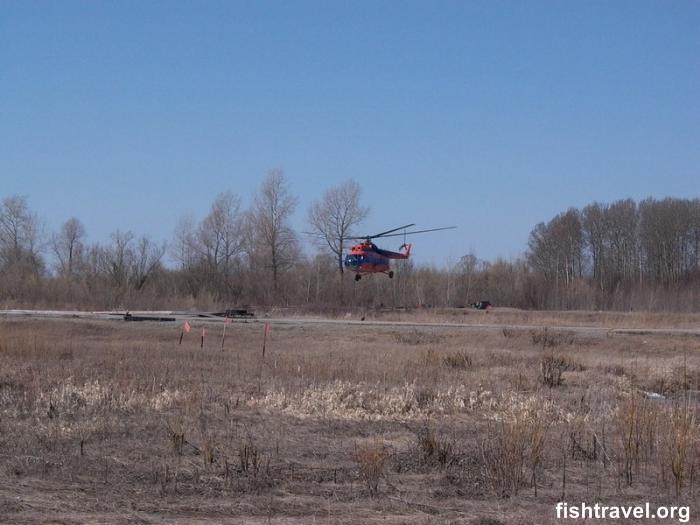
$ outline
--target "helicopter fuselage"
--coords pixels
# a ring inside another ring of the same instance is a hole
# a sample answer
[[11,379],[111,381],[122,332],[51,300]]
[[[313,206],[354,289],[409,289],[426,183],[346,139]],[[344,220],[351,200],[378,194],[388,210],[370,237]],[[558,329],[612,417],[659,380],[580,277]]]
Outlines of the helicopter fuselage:
[[378,248],[375,244],[370,241],[367,241],[353,246],[345,258],[344,263],[345,268],[357,274],[356,279],[362,274],[379,273],[385,273],[393,278],[393,273],[390,269],[390,259],[408,259],[410,255],[410,244],[403,244],[401,252],[394,252]]
[[[390,268],[390,260],[394,259],[403,260],[410,258],[411,245],[405,242],[406,236],[411,235],[455,228],[455,226],[414,231],[405,231],[416,224],[409,224],[373,235],[362,237],[345,237],[345,239],[362,240],[359,244],[354,245],[344,259],[345,268],[355,273],[355,280],[359,281],[363,274],[384,273],[393,278],[394,273]],[[386,250],[379,248],[373,243],[371,239],[390,237],[399,237],[404,236],[404,243],[397,252]],[[395,233],[402,229],[404,233]]]

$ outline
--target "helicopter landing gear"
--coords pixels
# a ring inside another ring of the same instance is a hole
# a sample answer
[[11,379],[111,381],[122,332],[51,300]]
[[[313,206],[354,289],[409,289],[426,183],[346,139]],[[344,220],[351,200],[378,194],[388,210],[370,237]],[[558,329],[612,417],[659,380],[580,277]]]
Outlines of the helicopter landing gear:
[[354,280],[356,281],[354,282],[360,281],[362,277],[360,273],[356,274]]
[[393,279],[394,275],[394,272],[393,271],[389,271],[388,274],[389,278],[392,279]]

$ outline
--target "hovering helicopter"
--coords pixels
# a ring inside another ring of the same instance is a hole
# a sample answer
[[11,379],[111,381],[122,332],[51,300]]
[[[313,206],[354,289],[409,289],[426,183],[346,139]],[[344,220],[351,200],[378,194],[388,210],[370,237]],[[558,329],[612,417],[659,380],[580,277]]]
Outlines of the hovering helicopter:
[[[390,268],[390,260],[401,260],[410,258],[412,244],[405,242],[405,237],[409,235],[457,228],[453,226],[415,231],[405,231],[401,233],[394,233],[416,225],[408,224],[403,226],[373,235],[362,237],[347,237],[346,240],[363,240],[358,244],[354,245],[344,259],[344,265],[349,270],[355,272],[355,281],[359,281],[363,274],[384,273],[393,279],[394,273]],[[372,239],[403,236],[404,242],[397,252],[381,249],[372,242]]]

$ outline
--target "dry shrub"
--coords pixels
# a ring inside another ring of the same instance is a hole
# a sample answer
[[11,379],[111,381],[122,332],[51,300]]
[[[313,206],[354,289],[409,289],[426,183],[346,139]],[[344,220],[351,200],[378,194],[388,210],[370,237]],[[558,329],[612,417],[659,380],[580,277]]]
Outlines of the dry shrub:
[[216,440],[214,434],[211,430],[207,416],[205,412],[201,410],[199,417],[199,428],[202,441],[201,449],[200,451],[205,468],[207,468],[213,464],[215,460]]
[[443,363],[446,367],[455,369],[464,370],[471,369],[473,365],[473,361],[471,355],[464,351],[458,351],[458,352],[450,354],[443,356]]
[[627,398],[618,406],[617,417],[617,430],[621,448],[621,466],[620,473],[628,485],[632,485],[634,478],[638,472],[640,463],[648,460],[654,455],[659,421],[659,406],[654,402],[634,395]]
[[596,462],[601,457],[605,463],[606,447],[591,426],[591,419],[590,414],[577,414],[572,416],[568,422],[568,429],[569,433],[568,444],[570,448],[570,455],[572,459]]
[[504,522],[495,518],[491,517],[478,517],[469,522],[470,525],[504,525]]
[[540,373],[539,377],[540,383],[551,388],[562,385],[563,381],[562,376],[563,372],[570,372],[574,371],[579,372],[586,369],[583,365],[568,357],[561,355],[548,354],[541,359],[540,366]]
[[662,445],[664,449],[663,459],[673,476],[675,493],[679,497],[686,482],[691,476],[696,461],[694,456],[698,442],[698,426],[696,420],[695,409],[684,403],[675,403],[665,418],[667,423],[662,427],[665,431],[662,440]]
[[170,443],[174,452],[178,455],[182,455],[185,442],[186,444],[185,435],[185,426],[183,418],[177,418],[170,421],[166,421],[166,425]]
[[530,333],[531,340],[534,345],[544,348],[550,348],[565,345],[572,345],[575,341],[575,334],[568,332],[560,332],[562,331],[553,332],[545,328],[541,330],[532,330]]
[[504,498],[517,495],[525,480],[526,467],[530,467],[532,484],[537,495],[537,474],[542,468],[549,429],[554,421],[555,415],[548,404],[534,397],[527,403],[520,404],[497,420],[489,422],[485,436],[481,443],[482,461],[482,470],[485,480],[498,497]]
[[579,362],[569,357],[563,355],[559,355],[554,357],[559,363],[563,371],[570,372],[581,372],[586,370],[585,366]]
[[626,374],[626,370],[624,366],[620,365],[607,365],[602,368],[604,373],[612,375],[617,377],[621,377]]
[[421,410],[425,410],[432,406],[436,398],[436,391],[432,387],[428,386],[419,386],[415,388],[414,396],[417,408]]
[[525,434],[525,422],[519,419],[512,421],[501,420],[496,422],[490,422],[486,432],[486,436],[481,445],[483,461],[483,472],[486,481],[491,487],[498,497],[504,498],[517,494],[524,480],[524,470],[528,443]]
[[454,459],[453,444],[445,438],[439,437],[433,428],[427,426],[416,433],[417,451],[419,455],[419,462],[423,464],[437,464],[444,469]]
[[414,346],[428,344],[437,344],[443,341],[444,337],[434,333],[414,329],[408,332],[398,332],[394,333],[394,337],[397,342],[401,344]]
[[203,462],[205,467],[208,467],[214,464],[215,458],[215,446],[214,442],[212,438],[209,437],[203,441],[201,452]]
[[250,438],[241,443],[239,447],[239,471],[243,474],[249,476],[254,479],[258,479],[262,477],[269,477],[270,473],[270,458],[265,456],[263,452]]
[[[273,475],[273,469],[270,452],[265,452],[263,447],[249,436],[240,443],[238,450],[238,467],[237,469],[239,476],[231,476],[230,481],[232,487],[239,492],[253,492],[258,494],[275,486],[275,478]],[[225,463],[225,469],[229,468]],[[225,475],[229,475],[227,471]]]
[[434,349],[430,348],[422,353],[421,358],[421,365],[427,368],[438,366],[440,362],[440,357],[438,353]]
[[540,372],[539,379],[540,383],[550,388],[559,386],[563,383],[562,374],[564,368],[560,360],[553,355],[546,355],[541,359],[540,366]]
[[646,369],[638,370],[636,376],[638,376],[637,382],[643,390],[659,393],[668,396],[682,397],[683,393],[692,390],[697,389],[700,381],[697,369],[689,369],[685,366],[677,366],[675,367],[665,367],[650,370]]
[[519,333],[519,331],[511,328],[505,327],[503,327],[501,332],[503,336],[507,339],[513,339],[518,337]]
[[368,444],[360,445],[356,446],[355,458],[359,471],[360,478],[364,481],[370,497],[373,498],[378,495],[379,483],[384,474],[385,466],[388,456],[388,452],[382,443],[376,442]]
[[540,372],[539,379],[540,383],[551,388],[559,386],[563,383],[562,373],[569,371],[584,371],[585,367],[581,364],[570,358],[562,355],[554,355],[553,353],[544,356],[541,360],[540,365]]
[[657,401],[631,396],[619,404],[617,414],[617,430],[621,448],[619,457],[620,474],[629,486],[639,475],[640,465],[657,459],[663,480],[672,479],[676,496],[680,496],[688,481],[692,480],[697,459],[696,455],[699,442],[695,407],[691,406],[685,401],[676,402],[671,406],[662,406]]

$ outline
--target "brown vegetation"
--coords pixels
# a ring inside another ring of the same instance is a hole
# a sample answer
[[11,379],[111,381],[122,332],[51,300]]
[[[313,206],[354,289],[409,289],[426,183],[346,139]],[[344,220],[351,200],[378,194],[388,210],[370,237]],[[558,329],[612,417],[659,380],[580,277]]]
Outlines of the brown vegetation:
[[[697,501],[698,434],[696,385],[700,367],[697,341],[686,337],[618,336],[568,340],[548,347],[528,331],[502,332],[370,326],[275,325],[263,360],[260,325],[234,324],[223,353],[214,334],[223,327],[210,325],[211,339],[202,351],[194,338],[178,346],[179,329],[165,324],[111,322],[3,320],[0,325],[0,515],[13,522],[43,522],[50,518],[66,522],[194,522],[207,519],[223,522],[348,523],[470,523],[475,516],[483,523],[553,523],[553,505],[557,500],[624,503],[678,504]],[[646,399],[645,391],[661,377],[682,374],[665,400]],[[540,376],[543,356],[560,372],[561,382],[543,385]]]
[[185,216],[176,224],[169,245],[129,232],[115,231],[107,242],[87,243],[87,228],[76,218],[70,218],[52,234],[48,234],[24,197],[10,196],[0,202],[0,308],[33,307],[93,309],[217,309],[246,304],[268,307],[291,307],[328,314],[349,308],[380,309],[387,307],[462,307],[486,299],[495,305],[528,309],[699,312],[700,302],[700,201],[680,199],[621,201],[608,205],[595,203],[581,210],[571,209],[533,228],[525,254],[513,260],[482,261],[472,253],[440,268],[396,260],[394,280],[380,276],[357,283],[343,277],[343,258],[351,241],[345,237],[357,233],[369,210],[361,205],[359,185],[351,181],[329,190],[307,210],[311,237],[294,231],[289,223],[297,202],[281,171],[273,169],[264,180],[248,208],[231,192],[220,193],[200,222]]

